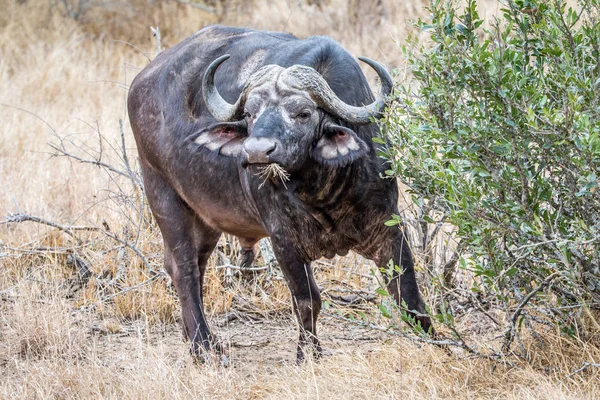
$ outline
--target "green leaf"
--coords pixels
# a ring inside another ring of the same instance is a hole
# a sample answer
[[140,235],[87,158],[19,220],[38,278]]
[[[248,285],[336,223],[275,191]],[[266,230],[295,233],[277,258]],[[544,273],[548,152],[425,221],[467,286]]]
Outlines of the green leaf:
[[425,215],[421,218],[424,218],[422,219],[428,223],[434,224],[437,222],[433,220],[430,216],[426,215]]
[[387,307],[385,304],[380,304],[379,306],[379,310],[382,316],[386,318],[391,318],[392,316]]

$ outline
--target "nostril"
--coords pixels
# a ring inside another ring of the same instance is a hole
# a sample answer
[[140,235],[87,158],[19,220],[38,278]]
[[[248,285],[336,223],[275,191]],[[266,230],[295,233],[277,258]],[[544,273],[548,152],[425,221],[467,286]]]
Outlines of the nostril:
[[261,137],[257,138],[249,137],[244,143],[244,149],[248,157],[248,161],[250,164],[259,163],[266,163],[273,162],[269,159],[269,155],[273,154],[277,147],[277,144],[275,140],[268,138]]

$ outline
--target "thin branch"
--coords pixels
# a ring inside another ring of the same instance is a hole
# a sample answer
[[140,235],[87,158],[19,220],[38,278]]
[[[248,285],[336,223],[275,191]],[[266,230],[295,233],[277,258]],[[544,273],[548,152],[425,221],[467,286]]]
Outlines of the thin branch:
[[519,317],[523,311],[528,302],[540,291],[550,284],[550,282],[557,278],[563,274],[560,270],[548,276],[538,287],[537,287],[530,292],[521,302],[517,307],[512,315],[510,319],[510,326],[507,330],[504,335],[505,339],[502,348],[502,352],[504,353],[508,352],[513,341],[515,336],[516,330],[516,322]]
[[143,184],[142,182],[135,173],[131,167],[127,154],[125,141],[125,137],[123,121],[122,119],[119,119],[119,126],[121,141],[121,149],[123,162],[125,166],[126,170],[129,175],[129,177],[135,185],[139,187],[143,191]]
[[11,108],[20,111],[24,112],[33,116],[39,120],[47,126],[54,134],[54,135],[58,136],[57,132],[56,131],[49,123],[38,115],[33,112],[30,111],[19,107],[8,105],[0,102],[0,106],[6,107],[7,108]]
[[148,54],[137,47],[131,43],[121,40],[113,40],[113,42],[123,43],[130,46],[135,49],[139,51],[142,55],[148,59],[148,61],[152,61],[152,60]]
[[161,43],[161,37],[160,28],[157,26],[156,28],[152,27],[150,27],[151,30],[156,40],[157,47],[155,57],[157,56],[163,51]]
[[216,269],[228,269],[244,271],[250,271],[248,272],[255,271],[264,271],[269,269],[269,267],[268,266],[260,267],[242,267],[230,264],[222,264],[224,265],[220,265],[213,267]]
[[475,307],[491,320],[493,322],[498,326],[501,326],[500,322],[488,312],[484,309],[477,298],[470,292],[468,292],[469,295],[472,300]]
[[567,378],[569,378],[581,372],[589,367],[600,368],[600,363],[595,363],[583,362],[582,366],[568,375],[567,374]]
[[98,227],[88,226],[75,226],[71,227],[62,225],[45,219],[27,214],[17,213],[19,214],[12,214],[4,218],[4,220],[0,221],[0,225],[11,223],[33,222],[53,227],[61,231],[75,239],[80,244],[83,242],[75,236],[73,231],[91,231],[98,232],[132,250],[140,259],[148,271],[152,271],[152,269],[149,262],[139,249],[135,246],[113,234],[113,233]]
[[72,254],[74,250],[85,248],[85,245],[77,246],[63,247],[59,247],[37,246],[32,248],[20,247],[12,247],[0,244],[0,249],[9,251],[6,253],[0,253],[0,258],[5,258],[9,257],[14,258],[18,257],[22,255],[41,255],[56,254],[67,255]]
[[132,286],[125,288],[118,292],[108,296],[104,297],[101,301],[104,302],[108,301],[118,296],[133,290],[135,290],[148,285],[159,278],[165,276],[161,273],[156,273],[155,275],[148,279],[142,282]]
[[61,148],[53,144],[48,145],[59,153],[52,153],[52,157],[66,157],[71,158],[81,163],[86,164],[90,164],[98,166],[106,169],[114,173],[125,177],[130,178],[130,176],[125,172],[121,171],[110,165],[100,161],[96,160],[92,160],[84,159],[71,153],[67,152],[61,142]]
[[92,229],[87,229],[87,227],[67,227],[57,223],[38,217],[25,214],[17,213],[19,214],[11,214],[5,217],[3,221],[0,221],[0,225],[12,223],[33,222],[53,227],[61,231],[75,239],[79,244],[81,243],[80,239],[75,236],[72,231],[76,228],[78,230],[94,230]]

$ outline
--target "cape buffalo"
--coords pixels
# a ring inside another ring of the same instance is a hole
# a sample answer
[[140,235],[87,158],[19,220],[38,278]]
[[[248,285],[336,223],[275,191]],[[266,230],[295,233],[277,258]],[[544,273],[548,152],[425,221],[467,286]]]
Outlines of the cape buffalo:
[[[321,298],[310,264],[313,260],[354,251],[374,261],[382,269],[390,291],[398,303],[404,302],[425,330],[433,331],[417,286],[411,253],[401,229],[383,225],[397,209],[398,188],[394,179],[381,179],[386,165],[377,155],[378,145],[371,140],[378,134],[378,126],[371,121],[379,116],[392,87],[391,77],[380,64],[365,58],[361,59],[376,71],[381,81],[381,93],[375,98],[358,64],[339,44],[327,37],[297,38],[288,34],[210,25],[158,56],[133,80],[128,97],[128,112],[138,149],[148,202],[162,233],[165,247],[164,264],[173,281],[181,302],[186,336],[191,342],[191,351],[198,356],[220,348],[210,331],[203,313],[203,282],[207,261],[223,231],[238,237],[243,250],[244,265],[250,265],[254,257],[253,247],[259,239],[270,236],[276,257],[291,292],[294,310],[300,325],[297,361],[303,360],[305,348],[317,356],[321,353],[315,325],[321,306]],[[390,260],[402,271],[386,268]]]

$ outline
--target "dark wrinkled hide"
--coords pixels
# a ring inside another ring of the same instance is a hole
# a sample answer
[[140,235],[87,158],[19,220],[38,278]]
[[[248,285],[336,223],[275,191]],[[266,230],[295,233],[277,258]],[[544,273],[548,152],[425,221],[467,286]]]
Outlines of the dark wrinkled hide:
[[[320,109],[313,112],[314,125],[303,123],[311,132],[288,132],[275,108],[266,107],[257,121],[218,123],[208,111],[202,98],[201,85],[204,71],[213,60],[226,53],[232,56],[217,69],[215,83],[224,100],[234,103],[249,76],[262,66],[272,64],[287,67],[297,64],[311,66],[321,74],[340,99],[349,104],[359,106],[373,102],[373,95],[356,61],[334,41],[323,36],[301,40],[286,34],[214,26],[205,28],[176,46],[162,53],[139,74],[131,85],[128,101],[129,116],[137,144],[149,203],[163,235],[165,250],[165,267],[172,278],[182,304],[184,325],[194,353],[220,348],[210,332],[203,314],[202,284],[207,260],[223,231],[241,239],[246,266],[252,262],[254,244],[263,237],[271,236],[274,250],[293,297],[294,308],[301,326],[298,359],[303,357],[303,346],[310,344],[318,356],[320,349],[316,334],[316,320],[321,307],[321,299],[309,262],[323,256],[328,257],[354,250],[385,268],[390,259],[404,270],[403,276],[385,276],[396,301],[405,301],[408,308],[424,315],[425,308],[416,283],[411,253],[401,231],[384,225],[391,214],[398,212],[396,181],[379,178],[384,168],[371,139],[378,131],[377,125],[354,126],[338,120]],[[278,145],[276,153],[255,141],[247,151],[270,151],[272,158],[291,174],[285,185],[275,179],[266,181],[256,175],[257,167],[243,154],[225,155],[226,147],[214,151],[197,141],[200,135],[215,129],[221,134],[255,138],[276,137]],[[347,138],[346,130],[355,132],[357,145],[345,156],[323,158],[316,149],[321,137]],[[418,315],[417,319],[427,331],[431,327],[429,317]],[[248,100],[247,108],[257,107]]]

